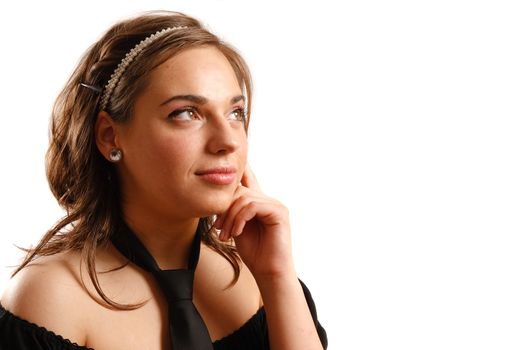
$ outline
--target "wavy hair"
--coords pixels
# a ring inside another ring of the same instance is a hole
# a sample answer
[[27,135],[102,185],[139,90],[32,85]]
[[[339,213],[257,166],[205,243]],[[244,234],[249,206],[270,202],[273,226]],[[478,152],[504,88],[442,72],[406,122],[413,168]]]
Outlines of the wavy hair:
[[[109,244],[111,235],[118,227],[121,216],[121,199],[116,169],[100,153],[96,146],[94,129],[97,115],[100,110],[101,94],[80,85],[82,83],[101,88],[106,85],[111,75],[126,54],[139,42],[162,29],[180,26],[187,28],[170,32],[155,40],[140,53],[126,70],[105,109],[117,123],[125,123],[130,119],[135,100],[147,85],[149,72],[174,55],[186,49],[206,45],[212,45],[222,52],[231,65],[247,101],[245,127],[247,132],[250,117],[252,90],[251,77],[246,63],[236,50],[203,27],[198,20],[177,12],[157,11],[147,13],[115,24],[94,44],[86,52],[57,98],[52,111],[50,127],[50,142],[46,157],[46,172],[51,191],[60,205],[66,212],[65,216],[49,229],[34,248],[24,249],[27,254],[22,262],[14,272],[13,276],[39,256],[47,256],[70,250],[81,251],[81,265],[85,261],[91,281],[100,297],[111,307],[118,309],[134,309],[144,304],[122,304],[112,301],[103,291],[98,280],[95,262],[97,248]],[[200,218],[199,226],[202,230],[204,243],[224,257],[233,266],[234,274],[230,287],[237,282],[240,272],[240,258],[234,246],[218,240],[217,232],[213,227],[214,217]]]

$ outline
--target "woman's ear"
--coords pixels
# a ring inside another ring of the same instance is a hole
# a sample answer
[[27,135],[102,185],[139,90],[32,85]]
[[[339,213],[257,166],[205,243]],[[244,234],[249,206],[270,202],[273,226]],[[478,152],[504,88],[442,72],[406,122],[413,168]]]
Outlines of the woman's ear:
[[108,113],[104,111],[100,111],[97,116],[97,119],[95,125],[95,138],[97,147],[104,157],[109,161],[109,154],[112,149],[119,148],[118,143],[118,139],[117,126],[116,124]]

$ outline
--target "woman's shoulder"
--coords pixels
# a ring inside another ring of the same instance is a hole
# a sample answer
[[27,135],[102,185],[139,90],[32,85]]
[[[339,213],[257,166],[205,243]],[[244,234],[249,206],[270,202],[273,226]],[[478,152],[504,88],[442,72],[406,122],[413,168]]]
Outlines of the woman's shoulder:
[[[250,304],[261,307],[262,299],[258,287],[254,278],[247,266],[240,259],[239,264],[240,271],[238,281],[233,285],[231,284],[234,278],[234,270],[229,261],[209,247],[204,247],[197,269],[195,284],[197,288],[197,292],[201,293],[204,298],[212,300],[216,303],[221,300],[219,296],[231,297],[232,294],[236,294]],[[218,306],[222,308],[224,305]]]
[[256,282],[249,270],[241,261],[239,279],[235,284],[231,285],[234,277],[234,270],[227,260],[209,247],[203,246],[195,277],[194,294],[194,302],[207,325],[213,339],[220,339],[232,333],[239,328],[255,315],[262,305],[262,299]]
[[1,303],[4,308],[13,314],[32,323],[37,324],[53,332],[64,336],[79,344],[85,343],[86,334],[82,316],[82,311],[85,306],[85,292],[80,281],[76,265],[80,265],[80,254],[74,251],[70,251],[48,256],[43,256],[38,258],[19,271],[9,282],[2,296]]

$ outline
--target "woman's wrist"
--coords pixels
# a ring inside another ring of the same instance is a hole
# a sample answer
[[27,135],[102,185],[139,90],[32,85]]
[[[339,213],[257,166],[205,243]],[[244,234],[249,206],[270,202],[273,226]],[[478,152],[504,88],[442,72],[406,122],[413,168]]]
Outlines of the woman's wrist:
[[255,273],[254,277],[264,298],[265,294],[271,293],[275,293],[282,289],[299,282],[298,281],[297,274],[293,262],[284,267],[281,269],[270,272],[260,273],[259,274]]

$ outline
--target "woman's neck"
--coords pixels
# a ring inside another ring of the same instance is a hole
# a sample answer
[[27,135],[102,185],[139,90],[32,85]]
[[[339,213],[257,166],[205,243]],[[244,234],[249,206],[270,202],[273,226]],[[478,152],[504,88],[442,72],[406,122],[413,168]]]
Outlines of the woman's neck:
[[191,247],[197,228],[199,222],[199,218],[179,219],[168,219],[148,216],[141,213],[133,213],[133,210],[126,210],[124,216],[127,224],[144,245],[149,252],[154,258],[158,266],[162,269],[172,269],[187,268],[188,261]]

